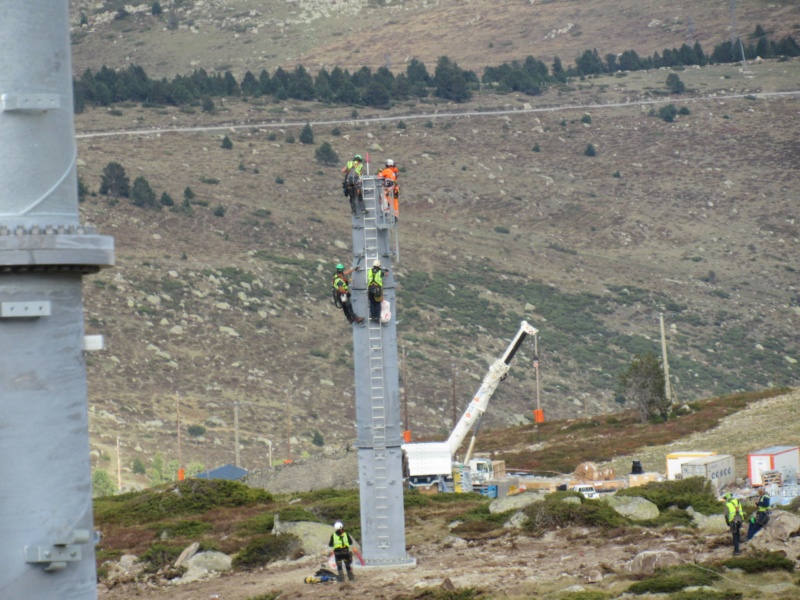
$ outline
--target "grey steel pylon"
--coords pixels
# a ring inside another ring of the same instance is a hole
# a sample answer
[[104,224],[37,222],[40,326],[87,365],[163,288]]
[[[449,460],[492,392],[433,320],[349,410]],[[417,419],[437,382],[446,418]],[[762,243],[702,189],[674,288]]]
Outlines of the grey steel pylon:
[[386,322],[368,320],[366,327],[355,327],[353,332],[356,393],[357,444],[358,452],[362,542],[363,555],[367,566],[414,566],[415,560],[406,554],[402,467],[402,430],[400,412],[397,348],[395,284],[389,235],[396,225],[394,215],[383,206],[383,178],[362,176],[362,192],[366,214],[359,212],[353,218],[353,264],[361,267],[352,281],[353,303],[358,314],[368,314],[367,273],[377,259],[388,272],[384,277],[383,297],[391,306],[391,318]]

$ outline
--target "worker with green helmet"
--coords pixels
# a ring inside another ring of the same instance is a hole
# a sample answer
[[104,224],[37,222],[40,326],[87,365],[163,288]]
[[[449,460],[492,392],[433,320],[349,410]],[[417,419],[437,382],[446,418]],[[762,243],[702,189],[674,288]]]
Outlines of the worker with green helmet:
[[336,265],[336,270],[332,279],[332,288],[333,302],[337,307],[342,309],[350,325],[354,323],[359,324],[364,321],[364,318],[356,316],[353,310],[351,302],[351,293],[349,287],[350,281],[348,277],[355,269],[353,268],[345,269],[344,265],[340,263]]
[[739,545],[740,543],[740,532],[743,521],[743,514],[741,505],[738,499],[734,498],[732,494],[729,492],[724,495],[725,505],[725,510],[724,515],[728,526],[730,527],[734,549],[733,555],[737,557],[740,553]]
[[344,175],[343,186],[343,192],[346,197],[349,197],[352,215],[356,215],[356,199],[360,202],[364,215],[367,212],[364,207],[362,190],[361,185],[361,178],[363,167],[363,157],[359,154],[355,154],[352,160],[348,161],[346,165],[341,171]]

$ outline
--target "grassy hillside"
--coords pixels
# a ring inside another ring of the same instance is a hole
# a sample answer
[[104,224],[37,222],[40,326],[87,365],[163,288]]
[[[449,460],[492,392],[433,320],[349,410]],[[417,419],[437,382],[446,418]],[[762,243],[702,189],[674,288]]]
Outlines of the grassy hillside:
[[[183,460],[214,464],[233,461],[233,402],[240,403],[244,467],[262,466],[272,442],[274,460],[321,449],[312,443],[317,431],[327,446],[354,439],[352,363],[348,325],[329,302],[328,281],[333,264],[349,260],[350,222],[340,190],[338,168],[316,164],[313,150],[327,140],[342,158],[368,149],[374,163],[393,157],[402,168],[398,333],[408,355],[406,390],[412,429],[417,436],[442,437],[452,425],[452,366],[459,368],[456,391],[458,414],[524,317],[541,330],[542,402],[549,419],[615,412],[616,376],[635,352],[658,351],[658,313],[665,313],[674,385],[680,400],[798,383],[797,208],[797,96],[757,96],[758,92],[797,90],[798,61],[753,64],[749,75],[730,65],[680,71],[690,93],[667,98],[664,70],[571,82],[540,97],[480,93],[466,106],[428,100],[379,111],[308,103],[220,100],[216,113],[132,105],[90,110],[77,117],[81,176],[94,193],[107,162],[120,161],[132,179],[144,174],[159,196],[165,190],[180,204],[187,185],[197,194],[190,211],[146,210],[96,194],[82,204],[83,217],[116,238],[118,266],[86,281],[87,330],[106,335],[108,350],[89,357],[93,442],[99,467],[115,467],[113,441],[123,437],[123,465],[158,452],[177,459],[176,398],[180,398],[181,424],[205,426],[205,436],[183,440]],[[179,60],[186,36],[202,40],[209,53],[211,33],[239,40],[222,21],[195,34],[188,30],[166,31],[142,17],[94,25],[76,37],[74,66],[77,73],[101,60],[120,66],[129,58],[156,76],[191,70]],[[527,345],[498,389],[487,416],[489,429],[526,422],[535,403],[531,347]],[[742,3],[741,28],[759,22],[787,34],[795,5]],[[645,28],[655,35],[647,46],[621,26],[615,40],[642,53],[682,44],[683,32],[666,26]],[[559,36],[545,47],[569,57],[561,38],[569,38],[576,52],[610,38],[590,38],[588,18],[579,35]],[[690,112],[671,124],[649,114],[651,101],[668,101]],[[537,10],[597,11],[595,3],[551,2],[532,6]],[[314,124],[315,145],[290,144],[306,121]],[[93,132],[160,128],[162,133],[92,137]],[[421,27],[414,2],[401,9],[406,28]],[[248,69],[272,68],[290,58],[277,55],[268,62],[248,61]],[[192,47],[200,65],[232,68]],[[468,68],[467,43],[446,52]],[[483,51],[484,60],[498,65],[507,54]],[[523,10],[523,3],[501,3],[497,12]],[[153,53],[162,46],[175,52],[174,62]],[[223,126],[220,130],[179,132],[176,128]],[[224,3],[205,2],[201,11],[224,10]],[[363,22],[384,12],[364,7]],[[726,20],[705,15],[722,33]],[[229,151],[220,146],[226,133],[234,143]],[[486,6],[476,2],[461,6],[466,11]],[[590,142],[598,155],[583,155]],[[281,37],[284,52],[295,46]],[[444,11],[448,2],[426,8]]]

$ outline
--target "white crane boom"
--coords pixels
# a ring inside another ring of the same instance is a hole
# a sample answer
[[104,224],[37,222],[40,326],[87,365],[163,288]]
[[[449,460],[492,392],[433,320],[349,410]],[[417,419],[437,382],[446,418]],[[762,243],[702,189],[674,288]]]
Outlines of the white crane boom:
[[509,369],[511,361],[524,340],[529,335],[535,335],[538,331],[526,321],[522,321],[519,330],[502,357],[492,364],[480,387],[449,437],[448,442],[451,457],[454,457],[470,429],[475,425],[486,410],[489,402],[499,383],[505,376]]

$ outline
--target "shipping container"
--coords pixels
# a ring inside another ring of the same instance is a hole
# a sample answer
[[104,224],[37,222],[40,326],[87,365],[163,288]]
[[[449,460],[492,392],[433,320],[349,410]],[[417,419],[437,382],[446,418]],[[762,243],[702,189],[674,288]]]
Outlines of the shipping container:
[[666,476],[668,480],[680,479],[681,475],[681,465],[697,458],[709,456],[713,456],[718,453],[710,451],[687,451],[685,452],[677,452],[671,453],[666,456]]
[[762,485],[762,480],[761,473],[767,471],[781,471],[786,476],[789,471],[800,472],[800,447],[796,446],[773,446],[748,454],[748,476],[751,482],[751,485],[758,486]]
[[735,480],[735,470],[734,457],[730,455],[713,455],[692,460],[683,464],[682,468],[682,479],[698,476],[703,477],[711,482],[716,492],[725,486],[731,483]]

